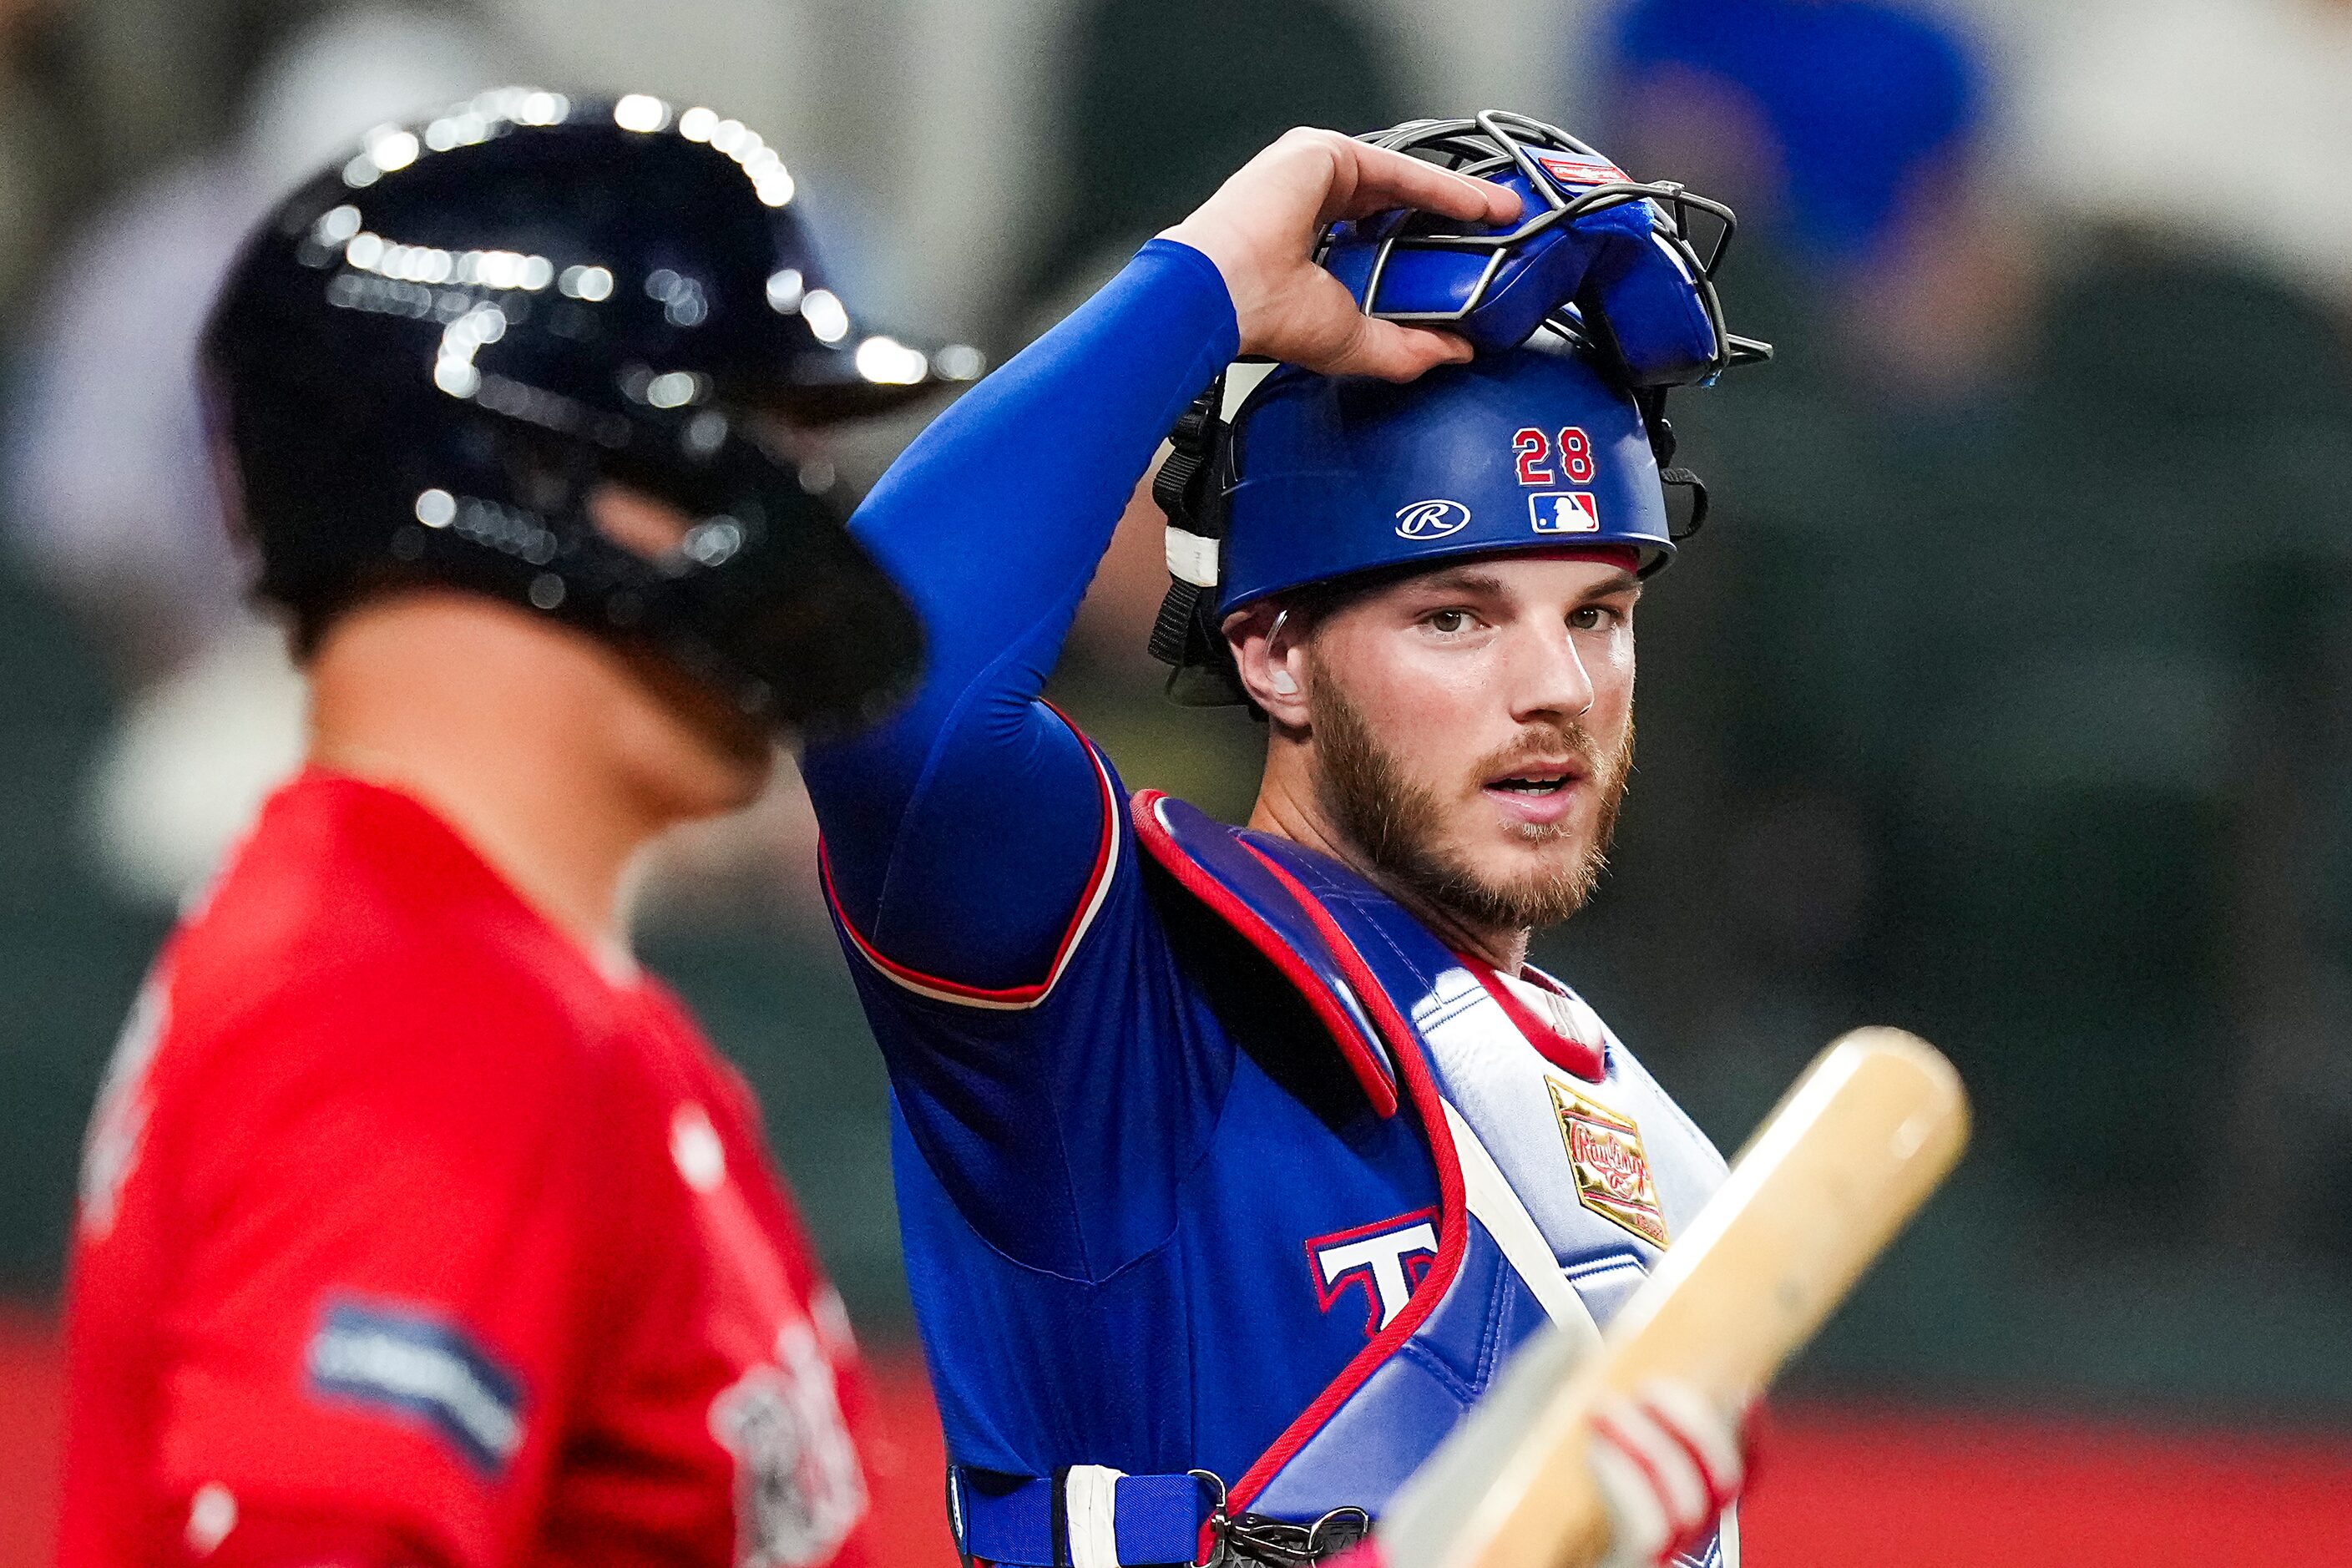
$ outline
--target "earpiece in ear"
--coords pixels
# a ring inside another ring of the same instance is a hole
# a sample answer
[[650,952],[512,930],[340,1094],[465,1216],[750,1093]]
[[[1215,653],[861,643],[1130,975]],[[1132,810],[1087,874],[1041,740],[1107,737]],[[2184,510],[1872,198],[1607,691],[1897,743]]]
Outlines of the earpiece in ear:
[[1277,694],[1285,696],[1295,696],[1298,689],[1295,679],[1287,670],[1278,668],[1272,675],[1270,684]]

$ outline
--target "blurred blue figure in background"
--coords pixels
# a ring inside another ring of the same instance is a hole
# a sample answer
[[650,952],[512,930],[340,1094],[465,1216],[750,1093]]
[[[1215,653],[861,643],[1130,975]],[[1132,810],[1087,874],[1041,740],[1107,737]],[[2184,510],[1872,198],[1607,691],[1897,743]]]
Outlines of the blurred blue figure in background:
[[[1844,374],[1900,404],[1963,408],[1991,389],[2015,360],[2037,288],[2030,251],[2007,205],[1980,199],[1977,176],[1991,94],[1971,41],[1926,14],[1868,0],[1635,0],[1603,34],[1611,142],[1633,167],[1685,170],[1695,188],[1724,192],[1767,255],[1759,277],[1765,321],[1781,304],[1794,318],[1780,324],[1796,375]],[[1772,259],[1795,272],[1772,296]]]
[[1864,0],[1638,0],[1620,19],[1613,42],[1622,87],[1635,100],[1660,89],[1715,100],[1718,113],[1696,122],[1712,138],[1726,115],[1746,121],[1747,138],[1715,142],[1717,158],[1735,149],[1770,165],[1748,172],[1754,185],[1732,197],[1744,216],[1753,208],[1780,228],[1780,237],[1811,258],[1834,263],[1865,263],[1887,243],[1923,183],[1949,177],[1979,123],[1985,93],[1974,61],[1955,37],[1917,14]]

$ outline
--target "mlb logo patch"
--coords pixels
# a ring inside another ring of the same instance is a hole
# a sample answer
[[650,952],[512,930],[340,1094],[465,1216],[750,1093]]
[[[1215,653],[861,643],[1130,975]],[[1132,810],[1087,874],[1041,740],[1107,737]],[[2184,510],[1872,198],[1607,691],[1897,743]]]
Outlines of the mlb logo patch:
[[1590,159],[1561,153],[1537,152],[1533,154],[1538,163],[1553,181],[1563,186],[1589,188],[1609,184],[1630,183],[1629,177],[1620,169],[1603,160]]
[[1596,499],[1593,493],[1583,491],[1534,493],[1528,498],[1533,531],[1541,534],[1587,534],[1599,532],[1601,526]]

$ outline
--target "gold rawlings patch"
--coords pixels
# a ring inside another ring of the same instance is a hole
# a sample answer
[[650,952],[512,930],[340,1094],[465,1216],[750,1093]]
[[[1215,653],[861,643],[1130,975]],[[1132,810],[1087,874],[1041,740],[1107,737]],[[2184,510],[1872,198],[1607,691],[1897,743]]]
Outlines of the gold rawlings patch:
[[1585,1207],[1662,1248],[1670,1239],[1659,1199],[1636,1124],[1619,1113],[1585,1098],[1556,1079],[1547,1078],[1580,1198]]

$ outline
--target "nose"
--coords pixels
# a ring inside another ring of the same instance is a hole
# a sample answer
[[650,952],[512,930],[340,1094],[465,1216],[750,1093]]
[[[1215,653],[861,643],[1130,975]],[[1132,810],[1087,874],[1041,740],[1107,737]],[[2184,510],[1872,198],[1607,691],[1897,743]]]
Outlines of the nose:
[[1514,718],[1523,723],[1538,720],[1572,721],[1583,716],[1593,705],[1596,687],[1575,638],[1564,626],[1525,627],[1510,665],[1510,696]]

